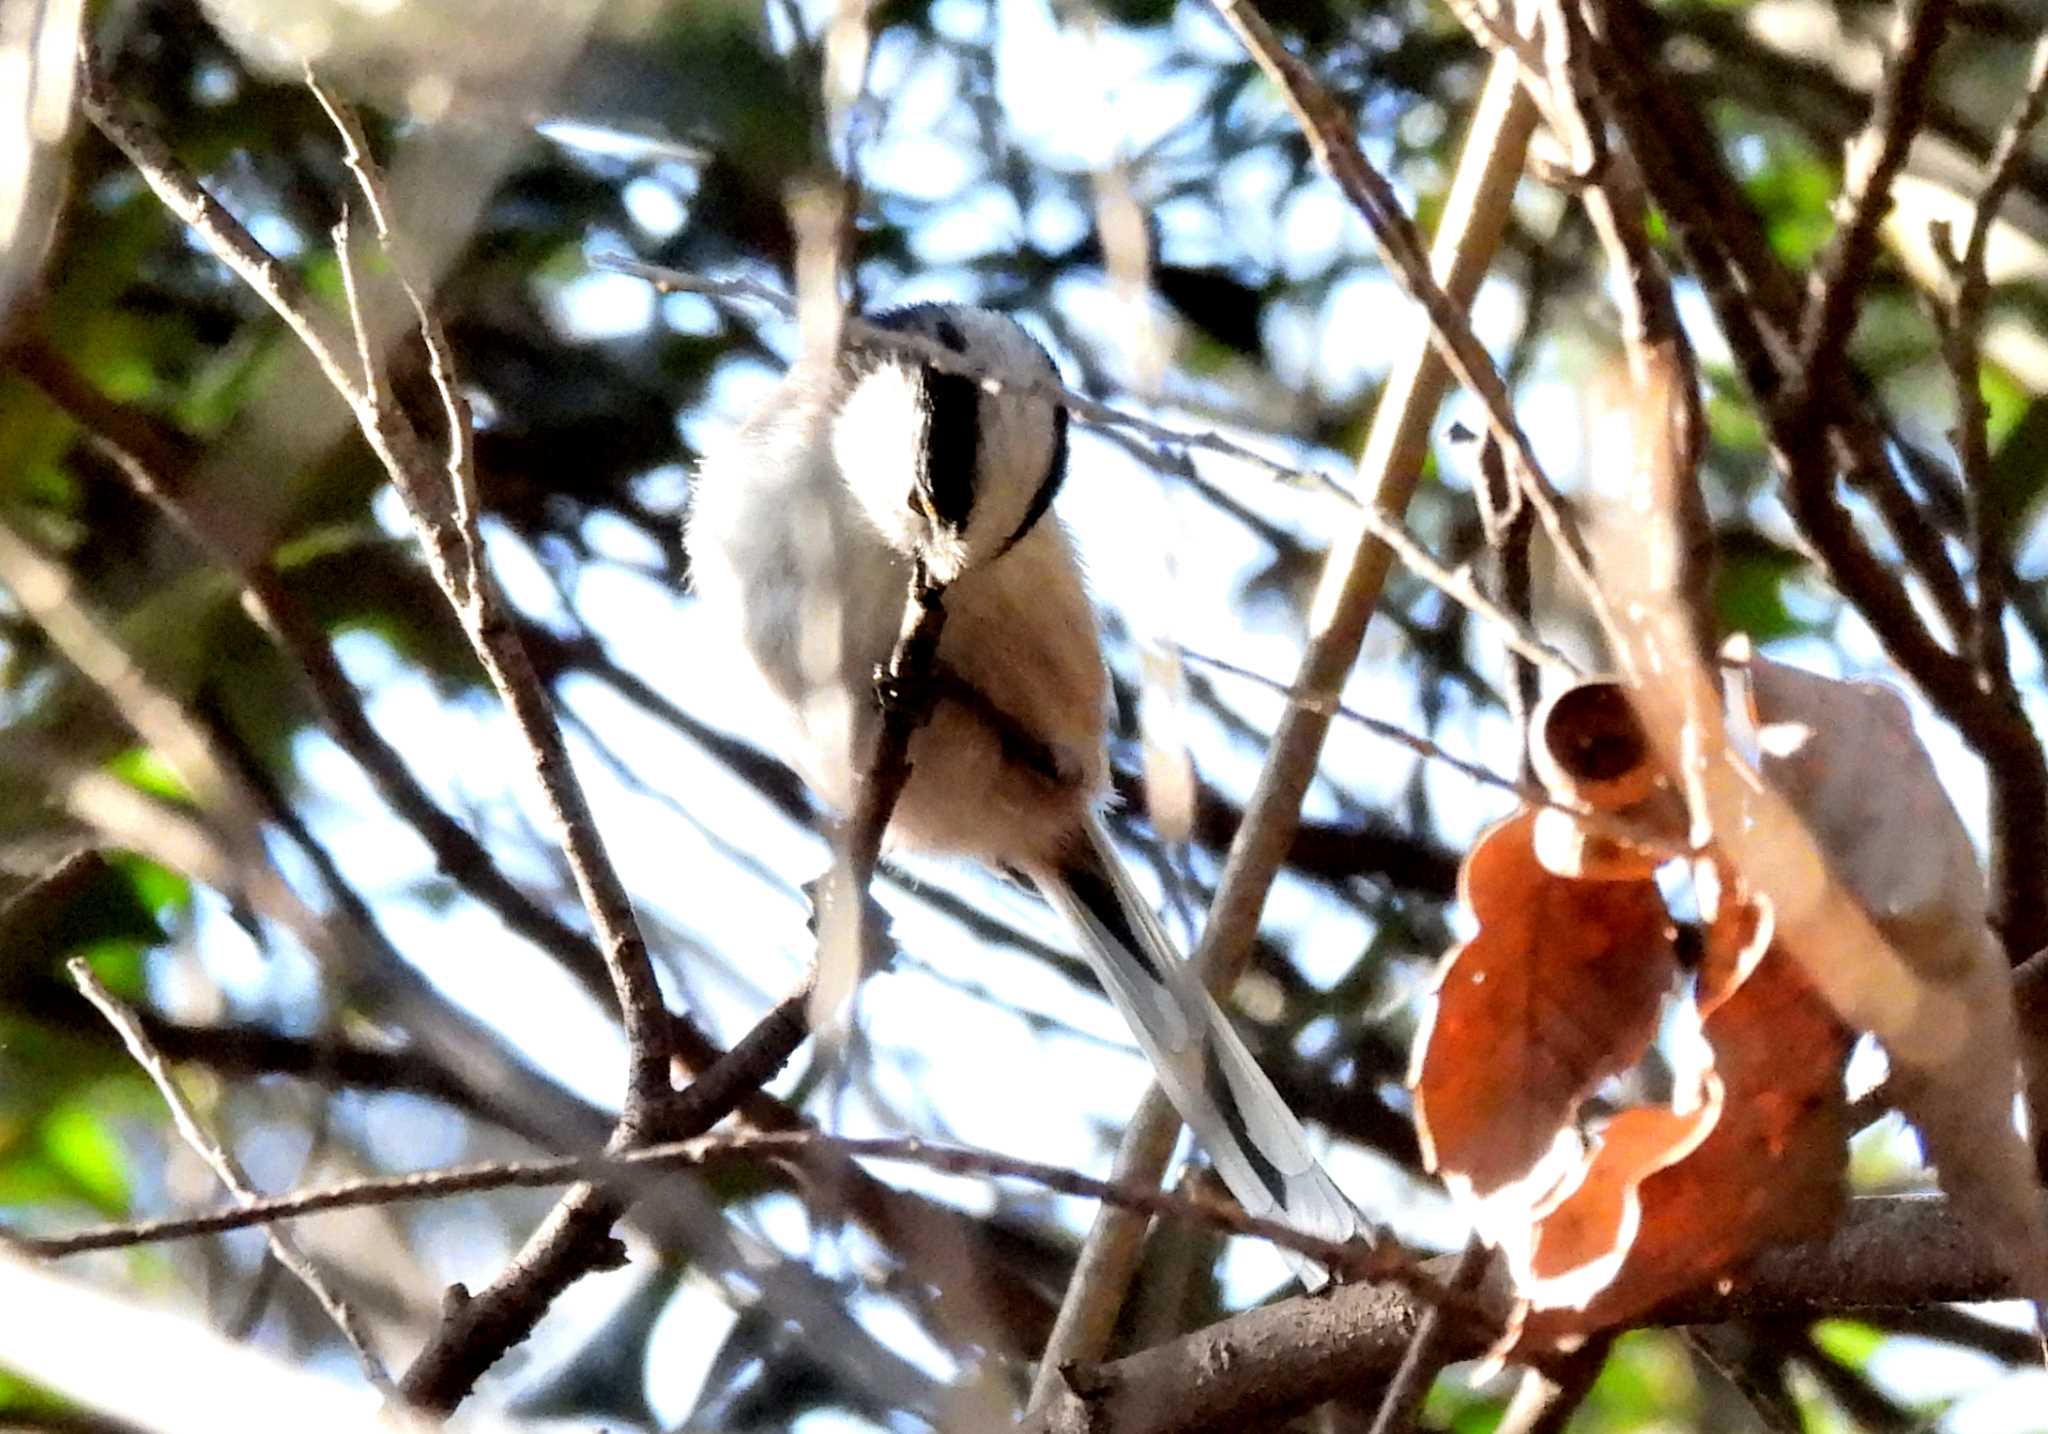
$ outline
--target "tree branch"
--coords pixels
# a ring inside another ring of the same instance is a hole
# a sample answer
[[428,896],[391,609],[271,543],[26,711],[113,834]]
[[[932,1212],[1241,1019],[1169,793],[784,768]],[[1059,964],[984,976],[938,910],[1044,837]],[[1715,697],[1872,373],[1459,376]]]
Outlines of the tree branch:
[[[1388,1376],[1405,1353],[1424,1307],[1386,1287],[1346,1286],[1323,1295],[1299,1297],[1242,1314],[1184,1337],[1100,1366],[1079,1369],[1051,1403],[1025,1420],[1023,1434],[1213,1434],[1267,1425]],[[1714,1324],[1755,1314],[1811,1319],[1863,1310],[1923,1310],[1931,1303],[1984,1301],[2012,1296],[2011,1276],[1937,1198],[1905,1197],[1854,1201],[1842,1227],[1825,1243],[1780,1248],[1763,1254],[1724,1291],[1710,1290],[1672,1301],[1636,1323],[1644,1326]],[[1459,1359],[1477,1356],[1497,1338],[1498,1323],[1452,1316],[1442,1352]],[[1425,1263],[1425,1269],[1444,1280],[1460,1257],[1446,1255]],[[1492,1290],[1495,1311],[1506,1313],[1504,1291]]]
[[[181,1089],[168,1063],[152,1046],[136,1014],[110,992],[83,958],[72,958],[66,969],[79,989],[119,1035],[134,1060],[159,1091],[184,1142],[204,1160],[245,1211],[260,1199],[242,1168],[225,1146],[207,1130]],[[308,1290],[353,1350],[371,1385],[389,1397],[397,1391],[358,1313],[333,1290],[322,1271],[299,1247],[283,1227],[270,1223],[264,1228],[272,1256]]]

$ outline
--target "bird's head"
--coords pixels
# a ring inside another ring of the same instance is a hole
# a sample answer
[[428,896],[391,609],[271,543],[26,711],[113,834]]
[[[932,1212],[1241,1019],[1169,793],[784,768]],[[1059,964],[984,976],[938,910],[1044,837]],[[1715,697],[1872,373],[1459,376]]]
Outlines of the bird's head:
[[1048,354],[1024,328],[1004,315],[971,306],[920,304],[871,315],[873,326],[927,340],[984,378],[947,371],[910,349],[879,342],[851,345],[844,359],[851,377],[832,423],[833,458],[866,514],[894,547],[923,557],[933,579],[949,583],[977,565],[993,561],[1026,537],[1044,517],[1067,467],[1067,412],[1043,393],[1060,378]]

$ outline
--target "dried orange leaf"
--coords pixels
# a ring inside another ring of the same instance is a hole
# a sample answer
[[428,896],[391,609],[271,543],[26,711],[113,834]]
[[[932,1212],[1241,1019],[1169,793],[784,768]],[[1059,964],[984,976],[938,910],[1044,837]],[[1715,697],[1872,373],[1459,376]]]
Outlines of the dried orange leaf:
[[1641,1221],[1640,1185],[1652,1175],[1682,1160],[1706,1138],[1720,1116],[1722,1088],[1718,1079],[1708,1077],[1709,1098],[1690,1112],[1640,1106],[1621,1111],[1605,1126],[1576,1186],[1536,1222],[1528,1251],[1513,1272],[1518,1293],[1540,1307],[1581,1307],[1613,1280],[1636,1237]]
[[1698,888],[1714,895],[1714,905],[1706,927],[1697,979],[1696,1003],[1702,1020],[1710,1016],[1754,970],[1770,947],[1776,924],[1768,898],[1752,895],[1740,887],[1739,878],[1720,862],[1701,862]]
[[[1548,696],[1530,719],[1531,770],[1560,805],[1537,814],[1534,843],[1539,860],[1556,875],[1600,880],[1645,879],[1684,845],[1686,816],[1682,801],[1655,761],[1623,687],[1611,678],[1583,680]],[[1605,814],[1612,822],[1582,820],[1581,810]]]
[[[1629,1320],[1668,1298],[1733,1273],[1765,1246],[1824,1235],[1834,1226],[1846,1192],[1847,1112],[1840,1074],[1853,1036],[1782,953],[1771,952],[1723,1000],[1704,1025],[1722,1091],[1718,1117],[1696,1146],[1676,1160],[1646,1171],[1633,1189],[1594,1188],[1586,1199],[1597,1208],[1581,1213],[1569,1199],[1542,1223],[1536,1245],[1539,1253],[1580,1254],[1605,1263],[1591,1274],[1612,1273],[1592,1294],[1548,1262],[1538,1269],[1550,1282],[1531,1288],[1531,1297],[1568,1295],[1581,1300],[1579,1308],[1537,1309],[1523,1327],[1522,1342],[1533,1347]],[[1618,1228],[1626,1247],[1604,1253],[1596,1243],[1598,1204],[1618,1197],[1636,1204],[1634,1229]],[[1553,1240],[1550,1225],[1563,1215],[1577,1221]]]
[[1533,774],[1555,798],[1600,811],[1619,811],[1644,800],[1662,783],[1662,775],[1622,685],[1610,678],[1584,680],[1556,691],[1542,701],[1530,718],[1530,752]]
[[1461,871],[1461,894],[1478,922],[1477,934],[1446,956],[1428,1024],[1420,1036],[1413,1080],[1418,1131],[1426,1160],[1452,1184],[1484,1198],[1548,1166],[1581,1102],[1600,1081],[1635,1064],[1646,1050],[1676,970],[1669,919],[1655,883],[1647,879],[1597,882],[1561,878],[1544,869],[1532,850],[1533,814],[1524,810],[1483,834]]

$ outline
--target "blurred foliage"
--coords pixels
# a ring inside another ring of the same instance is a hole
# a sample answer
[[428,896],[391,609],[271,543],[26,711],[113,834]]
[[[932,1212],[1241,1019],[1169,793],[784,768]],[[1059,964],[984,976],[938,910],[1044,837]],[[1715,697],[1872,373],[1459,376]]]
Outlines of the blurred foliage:
[[[591,266],[601,254],[790,286],[794,243],[783,196],[835,154],[814,82],[822,7],[793,3],[356,6],[346,27],[293,28],[324,7],[229,0],[123,0],[94,14],[114,83],[268,246],[331,300],[342,288],[329,237],[349,188],[337,140],[293,75],[305,59],[365,102],[398,199],[398,231],[428,272],[472,397],[491,534],[591,770],[670,825],[676,887],[642,881],[651,935],[692,1014],[730,1039],[763,1007],[797,946],[798,840],[752,851],[765,818],[802,830],[807,799],[753,739],[700,716],[687,653],[656,671],[619,591],[665,624],[687,579],[677,528],[689,464],[789,350],[788,332],[763,312],[645,294]],[[0,376],[0,500],[6,520],[65,561],[79,601],[306,822],[273,817],[272,858],[322,909],[352,920],[317,841],[342,839],[368,911],[433,977],[450,1026],[490,1016],[457,963],[556,1001],[545,955],[478,914],[322,738],[299,676],[240,605],[238,588],[124,484],[76,403],[53,401],[53,372],[151,431],[179,492],[233,510],[346,663],[397,748],[439,722],[413,765],[547,910],[580,925],[572,890],[532,821],[470,657],[367,453],[279,323],[173,222],[105,141],[83,134],[44,288],[16,324],[42,356]],[[877,8],[871,97],[852,121],[865,188],[854,277],[870,302],[943,294],[1021,311],[1052,340],[1077,388],[1127,402],[1126,324],[1094,232],[1096,166],[1122,164],[1152,224],[1151,290],[1173,354],[1158,408],[1175,423],[1223,427],[1341,475],[1363,438],[1397,330],[1375,262],[1271,94],[1193,0],[893,0]],[[155,1099],[61,974],[82,952],[186,1063],[215,1070],[208,1107],[275,1180],[594,1140],[553,1113],[605,1114],[558,1084],[560,1052],[502,1051],[558,1105],[487,1102],[403,1020],[162,851],[122,851],[56,910],[0,913],[0,1212],[34,1231],[209,1199],[176,1174]],[[1463,788],[1368,747],[1327,774],[1241,1013],[1287,1094],[1341,1145],[1372,1150],[1425,1214],[1400,1086],[1417,984],[1446,939],[1449,855],[1485,815]],[[649,1405],[648,1349],[697,1272],[735,1308],[694,1402],[697,1428],[789,1429],[818,1409],[891,1425],[848,1356],[770,1307],[710,1240],[663,1253],[671,1262],[507,1376],[533,1413],[652,1426],[678,1411]],[[1837,154],[1862,114],[1854,84],[1742,0],[1673,0],[1657,13],[1779,255],[1804,265],[1830,233]],[[94,835],[65,804],[69,772],[110,776],[169,817],[191,810],[171,771],[10,603],[0,614],[0,869],[14,891]],[[1279,0],[1262,7],[1335,88],[1425,224],[1438,215],[1483,61],[1443,7]],[[1613,361],[1615,316],[1582,213],[1531,181],[1517,205],[1485,328],[1570,483],[1575,395]],[[1844,618],[1785,521],[1760,424],[1705,331],[1720,622],[1765,640],[1840,645]],[[995,945],[1074,981],[1076,968],[996,884],[909,872],[887,899],[920,914],[898,975],[983,1020],[1016,1006],[1055,1055],[1100,1044],[1036,987],[960,975],[954,952]],[[1456,609],[1400,576],[1367,656],[1409,699],[1389,715],[1510,772],[1497,649]],[[741,1237],[818,1263],[823,1295],[862,1314],[845,1338],[973,1358],[876,1234],[770,1217],[784,1180],[735,1175],[713,1189]],[[1265,656],[1298,634],[1331,515],[1299,492],[1168,479],[1252,557],[1180,556],[1202,583],[1222,580]],[[541,1207],[526,1195],[393,1217],[426,1258],[360,1270],[381,1321],[410,1340],[426,1328],[445,1267],[486,1275]],[[1158,868],[1197,902],[1212,885],[1273,713],[1234,686],[1189,683],[1210,822]],[[927,1068],[913,1044],[859,1041],[800,1072],[790,1098],[818,1112],[848,1101],[873,1125],[945,1135],[963,1122],[939,1097],[971,1073]],[[1621,1339],[1573,1429],[1715,1428],[1714,1374],[1670,1334]],[[1856,350],[1870,384],[1894,399],[1901,443],[1944,452],[1949,401],[1930,378],[1934,336],[1890,268]],[[232,1241],[167,1257],[196,1304],[302,1356],[332,1337]],[[1976,5],[1942,91],[1952,131],[1982,138],[2011,93],[2023,16]],[[2021,373],[1990,374],[2000,504],[2031,523],[2048,476],[2048,407]],[[1046,1204],[1003,1194],[981,1223],[1017,1263],[999,1274],[1036,1313],[1074,1233]],[[1091,34],[1138,130],[1083,149],[1044,113]],[[1480,555],[1468,451],[1444,444],[1411,519],[1448,561]],[[1430,1428],[1491,1430],[1506,1392],[1449,1376],[1430,1399]],[[1125,783],[1136,780],[1134,616],[1111,613]],[[423,352],[403,339],[390,352],[398,399],[433,428]],[[1253,1296],[1243,1279],[1189,1279],[1177,1317],[1196,1322]],[[1799,0],[1812,33],[1875,34],[1885,10]],[[719,900],[759,882],[781,903],[738,947]],[[1548,584],[1543,624],[1597,661],[1573,598]],[[1830,1321],[1825,1353],[1854,1373],[1871,1350]],[[0,1415],[42,1407],[0,1375]],[[2004,310],[2037,319],[2038,297],[2015,285]],[[1141,802],[1119,821],[1150,853]],[[2048,182],[2029,170],[2021,198],[2048,205]]]

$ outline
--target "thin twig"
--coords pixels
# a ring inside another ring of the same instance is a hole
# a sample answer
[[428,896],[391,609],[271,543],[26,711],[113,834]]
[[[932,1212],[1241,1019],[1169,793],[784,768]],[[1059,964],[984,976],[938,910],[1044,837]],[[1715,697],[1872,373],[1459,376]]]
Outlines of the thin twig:
[[1426,760],[1439,762],[1476,783],[1511,794],[1524,803],[1539,806],[1554,806],[1580,816],[1582,809],[1554,802],[1539,785],[1511,778],[1455,754],[1426,737],[1388,721],[1368,715],[1333,698],[1309,692],[1243,666],[1185,648],[1181,653],[1188,662],[1256,684],[1287,699],[1291,709],[1305,710],[1327,718],[1339,719],[1401,746]]
[[378,242],[411,309],[429,358],[430,381],[442,402],[445,427],[440,471],[434,471],[418,436],[396,403],[377,403],[382,383],[369,385],[370,400],[358,410],[359,421],[409,510],[435,574],[524,741],[566,862],[597,934],[628,1039],[629,1074],[622,1130],[627,1132],[669,1092],[666,1008],[630,900],[604,845],[570,759],[558,720],[520,636],[520,625],[490,571],[481,531],[470,417],[445,332],[411,277],[390,225],[390,205],[363,132],[351,109],[308,76],[308,84],[344,139],[345,158],[376,224]]
[[[641,1190],[593,1184],[587,1162],[556,1161],[554,1178],[529,1182],[546,1186],[577,1182],[489,1287],[473,1295],[459,1285],[450,1288],[441,1323],[407,1370],[400,1387],[410,1402],[435,1415],[451,1412],[498,1359],[529,1336],[557,1295],[585,1273],[618,1266],[625,1256],[610,1231]],[[775,1075],[810,1032],[805,1016],[809,983],[779,1005],[688,1089],[649,1112],[645,1124],[654,1131],[683,1140],[703,1133]],[[627,1161],[652,1142],[624,1147],[615,1134],[605,1159]]]
[[[1497,444],[1489,436],[1481,442],[1475,491],[1482,528],[1494,558],[1494,582],[1504,609],[1525,625],[1533,615],[1533,570],[1531,544],[1534,534],[1534,513],[1527,503],[1521,501],[1505,470]],[[1505,696],[1521,752],[1515,779],[1524,785],[1534,786],[1528,728],[1541,694],[1539,668],[1528,656],[1511,650]]]
[[48,1259],[217,1234],[340,1210],[391,1205],[515,1188],[542,1188],[582,1181],[611,1182],[646,1188],[661,1174],[759,1162],[808,1163],[819,1156],[904,1163],[947,1174],[1018,1179],[1067,1196],[1104,1202],[1272,1243],[1323,1262],[1362,1282],[1391,1283],[1468,1311],[1475,1303],[1421,1272],[1416,1257],[1388,1241],[1372,1247],[1318,1239],[1281,1222],[1250,1215],[1233,1202],[1096,1179],[1069,1169],[996,1152],[905,1137],[854,1138],[804,1131],[748,1132],[649,1145],[625,1152],[518,1161],[483,1162],[393,1176],[368,1177],[272,1197],[251,1197],[235,1208],[204,1214],[104,1225],[57,1236],[0,1235],[1,1242],[31,1256]]
[[1849,211],[1815,270],[1801,335],[1802,365],[1806,373],[1832,372],[1838,366],[1860,309],[1860,300],[1876,259],[1880,226],[1890,207],[1890,188],[1921,125],[1933,68],[1953,7],[1953,0],[1903,0],[1897,23],[1897,39],[1865,129],[1849,147],[1841,201]]
[[1980,377],[1981,339],[1989,290],[1986,256],[1990,231],[2018,173],[2018,163],[2048,101],[2048,33],[2034,49],[2024,93],[1994,147],[1961,254],[1953,260],[1953,293],[1940,326],[1943,351],[1957,391],[1956,443],[1960,473],[1968,500],[1977,589],[1973,647],[1981,679],[2011,694],[2013,682],[2004,631],[2007,589],[2012,577],[2008,527],[2012,518],[1995,487],[1989,444],[1989,420]]
[[[627,897],[594,826],[549,703],[520,642],[517,625],[489,573],[476,523],[466,410],[445,359],[446,340],[394,254],[391,263],[415,308],[451,418],[444,475],[400,406],[377,401],[353,376],[333,320],[289,268],[274,258],[125,107],[101,74],[89,43],[80,49],[80,99],[93,123],[128,157],[151,188],[299,337],[345,403],[412,513],[432,568],[532,755],[539,784],[598,937],[629,1039],[628,1122],[668,1092],[665,1006]],[[365,175],[373,173],[357,145],[361,130],[344,131]],[[381,193],[365,196],[376,214],[386,209]]]
[[105,621],[84,602],[71,569],[34,546],[10,524],[0,520],[0,581],[11,591],[23,614],[45,631],[54,647],[108,698],[131,728],[166,761],[199,805],[225,813],[229,839],[246,852],[255,837],[240,790],[175,700],[142,668]]
[[1537,510],[1565,568],[1594,614],[1605,613],[1605,600],[1578,528],[1545,474],[1532,445],[1514,414],[1511,398],[1489,354],[1474,333],[1464,307],[1436,279],[1418,232],[1388,181],[1366,159],[1348,113],[1305,63],[1290,53],[1250,0],[1212,0],[1213,5],[1271,81],[1281,89],[1316,159],[1366,221],[1389,277],[1427,314],[1430,339],[1444,363],[1478,402],[1518,481]]
[[[2005,629],[2012,575],[2009,527],[2014,519],[1991,458],[1988,409],[1982,392],[1981,340],[1989,294],[1987,253],[1990,231],[2018,172],[2018,163],[2048,104],[2048,31],[2034,48],[2024,92],[1994,147],[1961,254],[1953,259],[1953,286],[1946,311],[1935,310],[1943,354],[1955,388],[1957,407],[1954,442],[1967,503],[1977,589],[1972,648],[1978,682],[2029,727],[2011,665]],[[2048,798],[2011,781],[2012,763],[1992,763],[1991,880],[2002,911],[2043,899],[2039,852],[2020,845],[2034,829],[2023,803]],[[2035,1041],[2022,1042],[2023,1090],[2033,1133],[2037,1169],[2048,1172],[2048,1070]],[[1947,248],[1939,234],[1936,248]]]
[[[842,325],[845,338],[865,346],[900,348],[944,373],[975,379],[984,391],[1040,398],[1066,408],[1077,421],[1108,430],[1136,434],[1170,452],[1207,451],[1243,464],[1283,483],[1311,488],[1354,507],[1360,501],[1324,472],[1283,463],[1213,431],[1193,431],[1167,426],[1091,398],[1050,378],[998,377],[932,339],[912,333],[882,328],[851,314]],[[726,302],[760,303],[786,318],[796,317],[797,301],[773,287],[745,278],[718,278],[650,264],[622,255],[598,254],[590,260],[593,267],[644,279],[662,293],[694,293]]]
[[1252,682],[1286,698],[1292,708],[1307,708],[1354,725],[1405,748],[1426,760],[1438,762],[1477,784],[1512,794],[1523,806],[1563,812],[1587,830],[1635,848],[1672,857],[1698,855],[1697,849],[1673,843],[1669,835],[1611,812],[1602,812],[1559,798],[1528,777],[1510,778],[1448,751],[1432,740],[1380,718],[1374,718],[1331,698],[1304,693],[1273,678],[1224,660],[1184,649],[1182,654],[1188,662]]
[[[1416,1419],[1439,1371],[1454,1357],[1448,1336],[1450,1331],[1444,1307],[1434,1304],[1423,1311],[1400,1362],[1382,1394],[1367,1434],[1401,1434],[1415,1427]],[[1461,1294],[1471,1292],[1481,1280],[1489,1257],[1485,1248],[1476,1238],[1468,1244],[1452,1274],[1448,1287]]]
[[[134,1012],[110,992],[83,958],[72,958],[65,967],[80,991],[116,1030],[134,1061],[157,1087],[184,1142],[205,1161],[246,1211],[262,1200],[231,1153],[209,1132],[181,1090],[169,1065],[156,1050]],[[353,1350],[371,1384],[388,1397],[396,1397],[396,1389],[359,1314],[332,1288],[318,1266],[300,1249],[282,1224],[266,1223],[265,1232],[272,1254],[314,1297]]]
[[[438,464],[400,405],[381,402],[352,378],[333,338],[334,326],[294,277],[221,209],[153,134],[127,114],[99,73],[88,48],[81,56],[82,92],[89,116],[136,164],[148,183],[299,335],[353,412],[364,437],[405,501],[433,571],[523,739],[566,859],[595,929],[628,1038],[626,1102],[613,1143],[627,1147],[658,1122],[669,1093],[669,1018],[630,901],[606,852],[570,761],[550,700],[524,648],[517,619],[496,586],[482,543],[468,415],[444,334],[393,248],[388,224],[381,238],[429,353],[432,380],[443,401],[448,433]],[[510,1270],[477,1300],[452,1311],[402,1384],[407,1397],[438,1413],[452,1409],[491,1362],[529,1329],[562,1287],[611,1255],[609,1228],[622,1208],[585,1185],[572,1192]],[[329,95],[319,95],[340,130],[373,217],[389,216],[379,177],[351,114]]]

